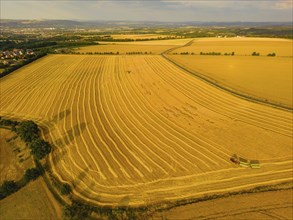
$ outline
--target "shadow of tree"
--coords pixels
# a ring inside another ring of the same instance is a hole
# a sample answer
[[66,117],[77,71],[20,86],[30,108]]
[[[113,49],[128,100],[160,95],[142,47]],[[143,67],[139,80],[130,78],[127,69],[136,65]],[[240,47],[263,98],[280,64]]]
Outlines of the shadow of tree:
[[[58,166],[56,165],[63,159],[64,155],[68,154],[67,153],[67,150],[63,148],[62,150],[58,152],[58,156],[56,155],[54,155],[52,160],[51,160],[54,165],[54,166]],[[48,165],[47,163],[46,161],[46,165]]]
[[68,109],[67,109],[64,111],[60,112],[53,116],[51,120],[50,121],[50,122],[55,124],[62,120],[63,119],[71,113],[72,112]]
[[72,184],[74,188],[78,187],[78,186],[83,180],[86,176],[88,171],[89,171],[89,167],[85,168],[84,168],[82,172],[78,174],[72,183]]
[[68,130],[67,131],[64,137],[63,138],[64,141],[66,145],[68,145],[73,142],[73,141],[75,137],[79,137],[83,131],[84,131],[86,127],[86,123],[82,122],[83,123],[77,124],[72,128]]
[[63,147],[69,145],[73,143],[75,137],[79,137],[81,134],[85,129],[87,124],[83,122],[84,123],[77,124],[72,128],[66,131],[64,135],[58,139],[57,139],[54,141],[55,145],[59,147]]
[[47,127],[48,127],[47,131],[44,132],[46,132],[45,135],[48,134],[48,128],[50,131],[53,130],[56,124],[70,114],[71,112],[68,108],[67,110],[60,112],[55,115],[50,119],[47,119],[45,122]]

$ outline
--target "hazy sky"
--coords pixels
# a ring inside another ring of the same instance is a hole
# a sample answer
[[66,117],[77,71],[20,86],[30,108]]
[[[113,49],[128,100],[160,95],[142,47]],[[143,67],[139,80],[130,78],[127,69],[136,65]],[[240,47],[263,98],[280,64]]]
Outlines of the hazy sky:
[[220,0],[168,0],[122,1],[110,1],[106,0],[100,1],[95,1],[69,0],[65,1],[59,0],[50,0],[52,1],[38,0],[29,1],[23,0],[1,0],[1,19],[62,19],[85,20],[119,20],[142,21],[292,21],[292,0],[228,0],[224,1]]

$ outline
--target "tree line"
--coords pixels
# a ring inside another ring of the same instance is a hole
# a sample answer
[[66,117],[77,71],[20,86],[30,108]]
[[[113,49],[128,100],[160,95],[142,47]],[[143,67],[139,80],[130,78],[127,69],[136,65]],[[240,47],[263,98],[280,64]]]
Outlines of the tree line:
[[35,168],[30,168],[26,170],[23,176],[19,181],[9,180],[4,181],[0,188],[0,199],[3,199],[13,193],[17,191],[24,186],[30,181],[34,180],[44,173],[44,170],[39,161],[47,156],[51,152],[52,148],[50,144],[42,139],[41,139],[40,135],[40,131],[37,125],[32,121],[26,121],[20,122],[7,119],[2,119],[0,116],[0,126],[4,127],[9,128],[17,134],[26,144],[30,148],[30,152],[34,159],[35,164]]
[[[221,55],[228,56],[234,56],[235,54],[235,52],[227,53],[227,52],[223,54],[220,52],[200,52],[199,55],[206,55],[221,56]],[[197,55],[193,52],[189,53],[190,52],[181,52],[180,55]],[[254,52],[250,55],[253,56],[260,56],[260,53],[256,52]],[[276,53],[273,52],[268,54],[266,55],[272,57],[276,56]],[[173,55],[178,55],[178,53],[173,53]]]

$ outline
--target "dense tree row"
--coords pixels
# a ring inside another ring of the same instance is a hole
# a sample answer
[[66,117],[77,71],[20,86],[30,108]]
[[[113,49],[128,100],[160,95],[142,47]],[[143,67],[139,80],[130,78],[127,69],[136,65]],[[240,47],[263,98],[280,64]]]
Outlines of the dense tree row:
[[[35,168],[30,168],[26,170],[22,179],[16,182],[14,181],[4,181],[0,188],[0,199],[2,199],[13,193],[17,191],[22,187],[26,185],[29,181],[34,180],[43,174],[44,170],[38,160],[42,159],[51,152],[51,145],[45,141],[40,138],[40,131],[37,125],[32,121],[27,121],[19,122],[7,119],[0,118],[0,126],[10,127],[12,131],[16,132],[19,137],[23,140],[30,149],[31,154],[35,159]],[[70,188],[66,185],[63,190],[63,193],[70,192]]]
[[[82,55],[86,54],[87,55],[118,55],[121,53],[118,51],[116,52],[68,52],[71,54],[75,54]],[[127,52],[124,54],[131,55],[137,55],[141,54],[139,55],[146,54],[152,54],[151,50],[150,52],[144,51],[146,52],[138,52],[132,51],[134,52]]]
[[[200,52],[199,56],[200,55],[209,55],[220,56],[223,54],[220,52]],[[180,55],[196,55],[193,51],[192,53],[186,52],[181,52]],[[225,53],[222,55],[227,56],[234,56],[235,54],[235,52],[230,52],[232,53]],[[260,56],[260,53],[256,52],[254,52],[250,55],[253,56]],[[272,57],[276,56],[276,53],[270,53],[268,54],[267,55],[267,56],[271,56]],[[174,53],[172,54],[174,55],[178,55],[178,53],[176,52]]]

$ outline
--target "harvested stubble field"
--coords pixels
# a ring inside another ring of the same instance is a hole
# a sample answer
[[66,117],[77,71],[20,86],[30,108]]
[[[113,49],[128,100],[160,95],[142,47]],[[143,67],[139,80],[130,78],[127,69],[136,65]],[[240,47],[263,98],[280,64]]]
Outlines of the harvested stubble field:
[[170,210],[156,213],[152,219],[155,220],[167,219],[172,220],[180,220],[193,219],[202,220],[206,219],[221,220],[227,220],[236,219],[240,220],[249,219],[282,219],[287,220],[292,219],[293,203],[293,189],[289,190],[285,190],[247,194],[238,195],[225,198],[216,199],[177,207]]
[[[33,181],[26,185],[18,191],[0,201],[0,220],[23,219],[62,219],[61,215],[62,211],[58,203],[48,189],[43,179],[40,176],[38,179]],[[26,170],[35,166],[29,151],[25,144],[15,133],[8,129],[0,128],[0,184],[2,184],[4,180],[9,180],[20,181]]]
[[6,180],[13,180],[17,181],[21,179],[26,169],[34,167],[34,164],[29,151],[26,147],[25,143],[22,142],[19,137],[17,137],[15,133],[7,129],[0,128],[0,185]]
[[[292,96],[292,75],[293,69],[292,52],[293,40],[257,38],[231,38],[225,39],[211,38],[195,39],[190,46],[182,47],[171,52],[168,56],[171,60],[183,67],[204,77],[213,82],[242,94],[272,103],[292,108],[293,99]],[[180,52],[186,52],[198,54],[201,52],[221,52],[222,56],[195,55],[172,55],[174,52],[180,54]],[[253,51],[260,52],[262,56],[258,57],[254,56],[250,56]],[[273,52],[277,53],[277,57],[267,57],[266,55]],[[236,56],[223,56],[226,53],[230,53],[234,51]]]
[[[94,204],[132,206],[196,197],[208,194],[219,193],[286,181],[292,181],[292,113],[254,103],[238,98],[209,85],[186,73],[159,55],[148,56],[50,55],[1,79],[1,115],[17,118],[32,119],[42,126],[43,136],[54,144],[55,148],[50,158],[51,170],[59,179],[72,185],[75,196]],[[249,159],[260,159],[261,169],[242,168],[232,164],[228,159],[235,153]]]
[[6,198],[0,201],[0,220],[9,220],[16,219],[23,220],[25,219],[30,220],[34,219],[41,220],[49,220],[47,219],[57,220],[62,219],[62,209],[51,193],[48,189],[43,179],[40,177],[36,180],[31,182],[18,191]]

